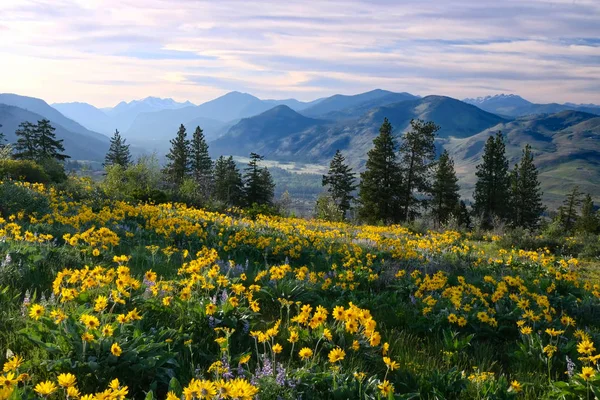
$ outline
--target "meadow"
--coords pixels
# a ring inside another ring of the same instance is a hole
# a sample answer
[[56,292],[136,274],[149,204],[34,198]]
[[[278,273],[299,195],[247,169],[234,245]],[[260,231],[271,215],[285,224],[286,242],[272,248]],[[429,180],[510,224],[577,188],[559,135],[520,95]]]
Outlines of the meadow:
[[38,184],[3,182],[4,199],[0,229],[0,400],[7,399],[378,399],[590,399],[600,395],[600,376],[597,365],[600,355],[594,345],[600,341],[600,289],[587,262],[550,248],[526,249],[506,245],[503,236],[451,231],[417,232],[402,226],[371,226],[277,217],[250,216],[235,208],[219,214],[178,204],[134,204],[100,197],[92,182],[80,179],[64,191]]

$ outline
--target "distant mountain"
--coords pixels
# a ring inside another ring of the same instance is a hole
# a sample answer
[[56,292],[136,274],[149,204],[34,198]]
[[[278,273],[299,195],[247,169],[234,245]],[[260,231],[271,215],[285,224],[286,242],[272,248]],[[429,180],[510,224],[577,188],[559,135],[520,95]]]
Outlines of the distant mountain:
[[91,137],[101,141],[109,139],[104,135],[87,129],[80,124],[66,117],[61,113],[47,104],[46,102],[41,99],[13,94],[0,94],[0,104],[11,105],[31,112],[39,115],[49,120],[55,124],[60,125],[70,132],[78,133],[82,135]]
[[[66,122],[70,127],[77,127],[77,124],[63,117],[61,118],[55,115],[53,118],[22,108],[10,105],[0,104],[0,124],[3,126],[0,129],[6,136],[9,143],[14,143],[17,139],[15,132],[19,124],[26,121],[34,123],[44,118],[48,118],[51,122],[52,126],[56,128],[55,133],[58,139],[64,139],[65,153],[75,160],[81,160],[102,161],[109,147],[109,139],[101,134],[90,135],[86,132],[79,129],[72,131],[66,128],[56,121]],[[30,106],[32,102],[25,102]],[[38,102],[33,103],[39,106]]]
[[568,110],[580,111],[600,115],[600,106],[591,104],[583,105],[577,105],[572,103],[560,104],[556,103],[542,104],[536,104],[528,101],[517,95],[509,94],[510,95],[501,94],[499,95],[464,99],[463,101],[467,103],[472,104],[486,111],[505,116],[511,117],[515,117],[534,114],[550,114]]
[[355,167],[363,166],[368,151],[385,117],[389,118],[398,136],[408,128],[411,119],[416,118],[434,121],[442,127],[438,135],[443,138],[471,136],[493,126],[507,121],[503,118],[452,98],[440,96],[429,96],[421,99],[411,100],[372,109],[357,119],[352,121],[342,120],[336,121],[307,118],[287,108],[278,107],[260,115],[243,120],[232,128],[218,140],[211,143],[215,154],[229,154],[242,156],[248,153],[245,143],[256,143],[258,147],[253,150],[272,158],[289,161],[299,161],[319,163],[326,163],[337,149],[345,151],[349,160]]
[[[224,154],[247,155],[252,151],[268,157],[275,149],[277,145],[287,140],[291,134],[303,131],[309,128],[323,123],[323,121],[306,117],[296,112],[286,105],[280,105],[256,116],[244,119],[229,129],[227,133],[210,144],[210,150],[213,155],[218,156]],[[281,157],[281,153],[276,155]]]
[[114,107],[110,109],[103,109],[104,112],[110,117],[114,126],[113,130],[116,128],[123,132],[127,131],[137,116],[143,113],[150,113],[165,110],[174,110],[194,106],[194,104],[188,101],[181,103],[177,102],[170,98],[165,99],[154,97],[148,97],[144,99],[127,102],[122,101]]
[[79,123],[89,129],[107,135],[112,135],[116,128],[113,124],[112,119],[103,111],[87,103],[75,102],[69,103],[53,103],[51,106],[67,117]]
[[352,109],[363,106],[363,112],[365,107],[371,108],[406,100],[416,99],[417,97],[408,93],[394,93],[389,91],[378,89],[355,95],[336,95],[323,99],[316,104],[310,106],[302,111],[302,114],[312,117],[321,117],[345,110],[348,114],[352,112]]
[[485,143],[489,135],[501,130],[506,136],[506,148],[511,167],[520,159],[522,148],[528,143],[533,147],[536,164],[540,172],[540,178],[546,201],[556,204],[563,200],[563,196],[575,185],[579,185],[581,191],[600,196],[600,135],[600,116],[578,111],[562,111],[556,114],[532,115],[526,116],[500,124],[470,137],[462,138],[452,138],[444,142],[443,146],[453,155],[463,190],[463,196],[471,197],[475,182],[475,166],[480,163]]

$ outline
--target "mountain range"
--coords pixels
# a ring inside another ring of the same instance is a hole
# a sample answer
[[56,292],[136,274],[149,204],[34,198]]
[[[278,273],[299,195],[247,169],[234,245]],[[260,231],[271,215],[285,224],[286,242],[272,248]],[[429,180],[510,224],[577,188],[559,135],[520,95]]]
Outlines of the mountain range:
[[0,123],[10,142],[14,139],[14,128],[24,120],[49,119],[57,129],[57,137],[65,139],[66,151],[76,159],[102,160],[108,145],[108,138],[116,128],[135,146],[164,155],[180,124],[184,124],[190,133],[197,126],[201,126],[209,142],[211,154],[216,157],[222,155],[246,156],[251,152],[257,152],[268,159],[286,162],[290,161],[326,165],[337,149],[341,149],[353,167],[359,171],[363,170],[367,154],[384,118],[389,118],[398,137],[409,128],[411,119],[432,120],[441,127],[436,142],[437,150],[448,149],[455,160],[464,195],[470,198],[475,180],[475,167],[480,161],[485,141],[489,135],[501,130],[507,137],[507,153],[512,164],[518,160],[522,148],[527,142],[532,145],[540,172],[546,201],[556,202],[575,184],[599,198],[600,196],[600,138],[600,106],[592,104],[535,104],[513,94],[459,100],[444,96],[420,96],[377,89],[356,95],[336,95],[306,103],[294,99],[278,100],[262,100],[247,93],[233,92],[199,105],[154,97],[121,103],[112,108],[100,109],[85,103],[61,103],[50,105],[39,99],[9,94],[0,94]]

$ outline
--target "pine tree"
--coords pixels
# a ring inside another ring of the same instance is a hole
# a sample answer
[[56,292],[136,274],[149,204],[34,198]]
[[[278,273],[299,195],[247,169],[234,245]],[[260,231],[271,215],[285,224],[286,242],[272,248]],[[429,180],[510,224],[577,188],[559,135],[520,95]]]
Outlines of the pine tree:
[[222,156],[215,161],[214,176],[215,183],[214,187],[213,196],[215,199],[231,206],[242,206],[244,196],[242,176],[232,157],[226,158]]
[[455,212],[457,220],[458,225],[468,230],[472,229],[472,223],[470,214],[465,202],[461,199]]
[[431,199],[432,212],[435,222],[438,226],[447,223],[451,215],[456,212],[459,205],[460,196],[458,192],[460,188],[459,186],[454,167],[454,162],[446,150],[441,155],[437,163],[434,181],[432,188],[432,201]]
[[[0,149],[3,149],[5,146],[6,139],[4,134],[1,130],[0,133]],[[0,128],[2,128],[2,124],[0,124]]]
[[254,204],[261,205],[272,205],[274,194],[274,184],[270,173],[266,167],[260,167],[259,163],[265,158],[255,153],[251,153],[248,165],[245,169],[244,180],[246,199],[246,204],[250,206]]
[[50,123],[50,121],[42,118],[34,129],[36,130],[37,150],[37,160],[48,160],[53,159],[59,161],[63,161],[71,157],[61,152],[65,151],[63,144],[63,140],[57,140],[54,133],[55,129]]
[[15,145],[14,159],[32,160],[36,160],[39,153],[39,148],[38,133],[35,125],[27,121],[20,123],[15,133],[17,137],[17,141]]
[[576,225],[576,230],[580,232],[589,233],[593,234],[598,232],[600,226],[600,222],[598,214],[595,209],[594,203],[592,198],[590,194],[587,194],[583,200],[581,208],[581,216],[578,221]]
[[176,137],[174,139],[170,140],[171,146],[170,152],[165,156],[170,160],[167,165],[164,172],[169,178],[170,182],[177,186],[180,186],[185,178],[189,175],[190,169],[190,159],[189,161],[190,144],[187,138],[186,130],[183,124],[181,124]]
[[559,218],[566,232],[571,232],[575,225],[578,221],[579,217],[577,210],[581,206],[582,202],[581,198],[582,194],[579,190],[578,186],[575,186],[572,190],[566,197],[561,207],[559,207]]
[[194,179],[200,187],[201,192],[204,198],[209,198],[213,184],[213,163],[208,152],[208,148],[203,131],[199,126],[197,126],[193,135],[191,143],[191,163],[190,161],[192,175]]
[[131,156],[129,148],[129,145],[125,143],[126,139],[122,138],[118,130],[115,130],[115,132],[110,140],[110,146],[108,152],[105,157],[105,161],[104,166],[118,165],[123,167],[127,167],[131,162]]
[[402,182],[400,170],[396,160],[396,147],[393,136],[393,128],[389,121],[385,118],[378,135],[373,141],[374,146],[368,153],[368,158],[366,164],[366,169],[361,175],[361,181],[359,185],[359,198],[360,206],[359,215],[365,222],[374,223],[381,221],[388,223],[398,223],[400,215],[398,194]]
[[421,120],[411,120],[411,129],[403,136],[399,151],[403,183],[401,189],[402,213],[401,218],[403,221],[412,220],[419,215],[421,206],[426,204],[425,200],[422,200],[417,197],[418,194],[431,194],[431,188],[430,180],[432,167],[434,166],[435,150],[434,142],[436,132],[441,128],[432,122],[425,122]]
[[494,216],[505,218],[507,215],[507,206],[509,199],[509,186],[508,163],[505,154],[505,148],[504,139],[502,133],[498,132],[495,136],[490,136],[485,145],[482,163],[478,165],[476,174],[477,180],[474,195],[474,211],[478,214],[482,216],[484,227],[491,227],[491,221]]
[[338,207],[342,215],[345,216],[347,211],[350,209],[352,199],[353,199],[352,193],[356,188],[355,182],[356,178],[350,167],[345,163],[345,159],[340,150],[337,150],[332,160],[331,159],[329,170],[327,175],[323,175],[322,182],[322,186],[328,186],[328,190],[333,200]]
[[510,214],[509,216],[512,221],[513,226],[518,226],[533,229],[537,227],[542,213],[545,209],[542,203],[540,185],[538,178],[538,173],[533,161],[533,155],[531,151],[531,147],[528,143],[523,150],[523,154],[520,163],[514,167],[510,174],[510,183],[509,204]]

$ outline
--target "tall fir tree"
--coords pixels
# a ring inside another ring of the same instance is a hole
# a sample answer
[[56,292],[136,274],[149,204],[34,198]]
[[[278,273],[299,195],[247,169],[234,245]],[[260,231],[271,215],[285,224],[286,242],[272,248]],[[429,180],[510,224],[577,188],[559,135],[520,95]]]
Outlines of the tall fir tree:
[[242,206],[244,198],[244,190],[242,176],[235,162],[231,156],[228,158],[221,156],[215,161],[214,174],[214,183],[213,198],[226,204],[232,206]]
[[571,232],[577,223],[579,218],[578,210],[582,203],[582,194],[579,190],[578,186],[575,186],[567,195],[561,207],[559,207],[559,212],[558,216],[561,222],[564,229],[567,233]]
[[439,226],[448,222],[451,215],[456,213],[459,206],[460,197],[459,192],[459,186],[454,167],[454,162],[447,151],[445,150],[441,155],[437,163],[432,190],[431,208],[435,223]]
[[463,200],[460,200],[457,209],[455,213],[457,220],[458,225],[463,228],[467,230],[472,229],[472,223],[471,216],[466,204]]
[[6,144],[5,145],[6,139],[4,133],[1,131],[2,125],[1,123],[0,125],[0,149],[4,148]]
[[581,211],[581,215],[576,225],[576,230],[580,232],[593,234],[597,233],[600,227],[600,221],[598,213],[595,208],[593,200],[589,192],[584,198],[582,202]]
[[131,156],[129,148],[130,146],[126,143],[126,139],[123,138],[118,130],[116,130],[110,140],[110,146],[108,151],[105,157],[105,161],[104,166],[118,165],[123,167],[127,167],[131,162]]
[[505,155],[505,150],[504,137],[500,131],[494,136],[490,136],[485,145],[482,163],[478,165],[476,173],[477,179],[474,195],[474,211],[483,218],[482,222],[484,227],[490,228],[494,216],[498,217],[503,219],[507,217],[509,194],[509,186],[508,161]]
[[322,182],[322,186],[328,186],[328,191],[343,216],[345,216],[348,210],[350,209],[353,198],[352,192],[356,189],[357,185],[355,184],[356,178],[350,167],[345,163],[345,159],[340,150],[337,150],[330,163],[330,166],[327,175],[323,175]]
[[396,146],[393,136],[393,128],[388,119],[385,118],[378,135],[373,141],[374,147],[369,151],[365,170],[361,175],[361,181],[359,185],[359,200],[360,204],[359,215],[362,220],[369,223],[376,223],[380,221],[387,223],[397,223],[400,219],[400,214],[399,192],[402,181],[400,169],[396,159]]
[[53,159],[58,161],[62,161],[71,157],[63,153],[65,150],[63,144],[63,140],[57,140],[54,132],[55,128],[51,125],[49,120],[43,119],[37,122],[39,123],[35,126],[38,151],[37,158],[39,160],[48,160]]
[[261,205],[272,205],[274,194],[274,184],[270,173],[266,167],[260,167],[260,163],[264,157],[255,153],[251,153],[248,165],[244,170],[244,182],[246,198],[246,204],[250,206],[254,204]]
[[523,150],[522,157],[520,161],[509,174],[510,180],[509,205],[509,218],[511,219],[513,226],[526,227],[524,228],[534,229],[538,226],[541,215],[545,208],[542,203],[542,195],[538,178],[538,173],[533,161],[533,155],[531,151],[531,147],[528,143]]
[[191,144],[191,153],[190,151],[191,160],[190,164],[191,168],[191,172],[194,179],[198,184],[203,197],[208,198],[211,192],[213,184],[213,163],[208,151],[208,148],[203,131],[199,126],[197,126],[192,137]]
[[418,195],[431,195],[431,172],[434,165],[435,153],[435,147],[434,142],[436,132],[441,128],[432,122],[425,122],[421,120],[410,120],[411,129],[402,138],[402,142],[399,149],[400,161],[400,166],[402,174],[402,183],[400,199],[402,203],[402,213],[401,218],[403,221],[412,220],[420,214],[421,206],[426,205],[426,200]]
[[166,156],[169,160],[164,171],[169,178],[170,182],[177,186],[181,185],[186,177],[189,176],[190,168],[190,162],[189,158],[190,148],[190,143],[187,137],[185,125],[181,124],[177,134],[175,138],[170,140],[171,146],[170,152]]
[[15,133],[17,140],[15,144],[15,152],[13,157],[16,159],[31,160],[36,160],[39,153],[39,148],[38,133],[35,125],[27,121],[20,123]]

